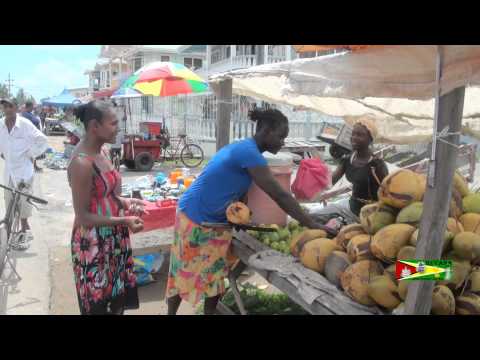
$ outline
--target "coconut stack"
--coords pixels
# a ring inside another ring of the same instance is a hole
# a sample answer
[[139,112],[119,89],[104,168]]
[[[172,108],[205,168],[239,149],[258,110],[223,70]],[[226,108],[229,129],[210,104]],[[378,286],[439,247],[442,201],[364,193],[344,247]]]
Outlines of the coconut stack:
[[[312,230],[288,225],[292,235],[288,242],[290,254],[298,258],[304,266],[321,274],[329,281],[358,303],[369,306],[376,305],[393,314],[402,313],[410,282],[396,280],[395,265],[397,260],[414,259],[419,237],[419,227],[423,212],[423,200],[426,189],[426,177],[406,169],[401,169],[389,175],[383,180],[378,192],[378,202],[364,206],[360,213],[360,223],[343,226],[334,239],[329,239],[323,230]],[[441,258],[451,260],[453,264],[453,273],[450,280],[436,282],[432,296],[432,315],[480,315],[480,194],[471,192],[466,181],[459,173],[455,173],[448,221],[445,232]]]
[[[396,280],[395,265],[397,260],[414,259],[419,237],[419,227],[423,212],[423,199],[426,188],[426,177],[405,169],[401,169],[385,177],[378,192],[379,202],[362,207],[360,214],[360,223],[344,226],[333,241],[339,247],[334,250],[334,245],[324,240],[312,243],[312,254],[308,254],[309,248],[303,250],[304,263],[313,269],[317,269],[332,283],[344,290],[346,294],[354,300],[364,305],[376,305],[393,313],[402,313],[410,282]],[[472,314],[480,314],[480,194],[471,193],[465,180],[460,174],[456,173],[454,179],[454,186],[448,221],[442,251],[442,259],[452,260],[454,268],[452,278],[447,281],[437,281],[432,296],[432,314],[437,315]],[[293,253],[298,256],[298,248]]]

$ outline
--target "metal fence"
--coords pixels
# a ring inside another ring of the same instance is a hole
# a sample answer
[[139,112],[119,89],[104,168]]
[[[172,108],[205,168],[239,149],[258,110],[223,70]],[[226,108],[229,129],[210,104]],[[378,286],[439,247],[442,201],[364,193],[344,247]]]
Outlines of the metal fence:
[[[127,121],[127,129],[131,132],[137,132],[139,128],[139,123],[145,121],[155,121],[164,122],[173,136],[183,133],[194,139],[204,141],[215,141],[216,127],[216,113],[217,107],[215,95],[208,93],[198,95],[194,94],[171,97],[151,97],[133,98],[129,100],[130,106],[129,111],[127,103],[127,114],[131,115]],[[311,138],[318,134],[322,127],[324,122],[341,122],[340,119],[306,111],[295,111],[292,107],[283,105],[269,105],[282,111],[289,119],[290,132],[289,138],[302,139]],[[243,96],[234,95],[232,99],[232,112],[230,137],[232,141],[250,136],[254,133],[255,124],[248,119],[248,112],[254,105],[263,106],[264,102]]]
[[[150,97],[132,98],[124,101],[127,108],[127,132],[132,133],[139,133],[139,122],[150,121],[164,122],[171,135],[175,137],[181,134],[185,134],[191,139],[204,144],[209,143],[214,144],[216,140],[216,116],[217,106],[215,94],[210,93],[194,94],[167,97]],[[266,105],[279,109],[289,120],[289,140],[307,140],[319,135],[326,122],[339,128],[343,125],[343,119],[309,111],[298,111],[289,105]],[[248,111],[254,106],[266,106],[263,102],[245,96],[233,95],[232,100],[232,107],[230,135],[231,141],[242,139],[253,135],[255,130],[255,123],[248,119]],[[426,150],[428,144],[416,144],[396,146],[401,151],[421,152]]]

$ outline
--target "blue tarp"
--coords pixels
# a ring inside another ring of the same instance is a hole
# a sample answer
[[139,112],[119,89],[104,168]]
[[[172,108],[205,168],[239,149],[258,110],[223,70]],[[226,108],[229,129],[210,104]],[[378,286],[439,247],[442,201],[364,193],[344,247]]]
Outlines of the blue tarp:
[[81,104],[81,101],[70,94],[70,92],[66,89],[64,89],[60,95],[52,97],[43,101],[42,100],[42,105],[58,107],[63,107]]

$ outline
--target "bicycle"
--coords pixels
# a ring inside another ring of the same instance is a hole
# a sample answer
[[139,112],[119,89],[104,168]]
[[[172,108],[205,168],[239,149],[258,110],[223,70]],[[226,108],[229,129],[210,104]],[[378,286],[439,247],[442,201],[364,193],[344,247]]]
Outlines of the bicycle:
[[188,168],[194,168],[199,166],[203,162],[204,158],[204,152],[200,146],[187,140],[187,135],[183,134],[178,136],[180,140],[176,141],[176,145],[174,148],[171,143],[171,139],[168,139],[170,145],[164,149],[163,161],[167,159],[167,158],[174,159],[176,164],[178,163],[178,154],[180,155],[180,159],[184,166]]
[[0,220],[0,277],[2,276],[6,263],[8,262],[17,277],[21,280],[21,278],[11,261],[9,254],[12,249],[13,240],[19,236],[21,232],[21,227],[19,203],[21,196],[25,196],[30,204],[35,207],[34,203],[46,205],[48,202],[40,198],[22,192],[4,185],[0,184],[0,187],[8,191],[12,192],[13,196],[9,204],[8,204],[4,219]]

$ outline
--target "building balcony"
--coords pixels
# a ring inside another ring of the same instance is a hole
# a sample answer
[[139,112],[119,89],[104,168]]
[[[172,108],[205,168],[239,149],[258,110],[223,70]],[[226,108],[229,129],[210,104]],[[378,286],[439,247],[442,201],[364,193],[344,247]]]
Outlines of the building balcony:
[[[208,72],[205,64],[202,68],[195,71],[199,76],[205,79],[209,76],[213,74],[225,72],[238,69],[248,68],[257,65],[257,59],[256,55],[239,55],[232,58],[228,58],[217,61],[208,65]],[[276,56],[268,55],[265,63],[275,63],[279,62],[286,61],[286,56]]]
[[133,73],[129,72],[122,72],[122,73],[112,76],[112,86],[110,87],[117,88]]

